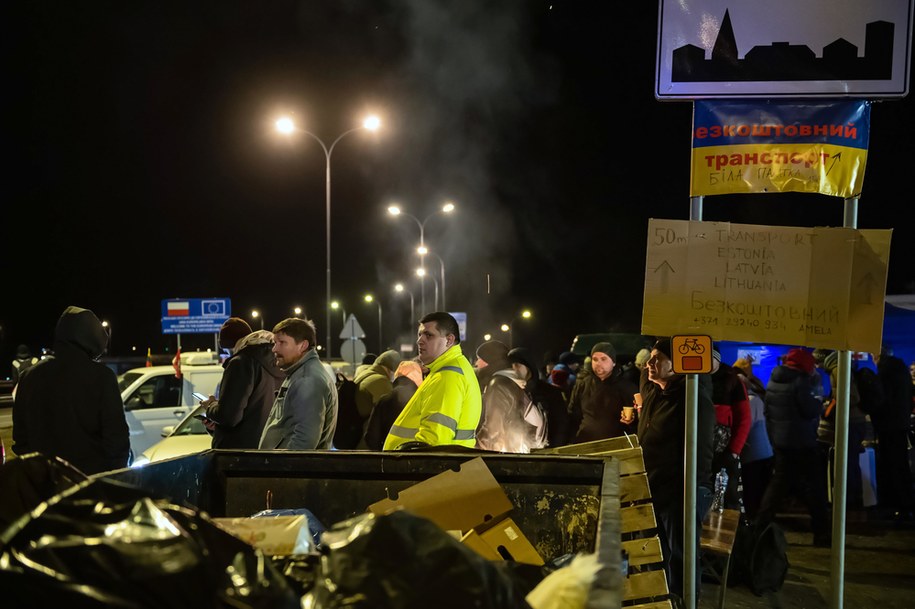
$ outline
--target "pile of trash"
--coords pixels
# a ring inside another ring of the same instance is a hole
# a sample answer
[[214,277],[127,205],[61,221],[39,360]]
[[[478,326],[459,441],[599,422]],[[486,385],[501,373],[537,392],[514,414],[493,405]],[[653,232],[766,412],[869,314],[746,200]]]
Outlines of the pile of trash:
[[307,510],[267,510],[245,518],[213,518],[196,509],[102,477],[89,479],[60,459],[48,459],[38,454],[24,456],[0,467],[0,583],[5,607],[138,608],[365,609],[457,608],[502,609],[582,609],[599,564],[593,556],[564,556],[539,566],[506,560],[489,560],[429,519],[401,509],[382,514],[369,512],[327,528]]

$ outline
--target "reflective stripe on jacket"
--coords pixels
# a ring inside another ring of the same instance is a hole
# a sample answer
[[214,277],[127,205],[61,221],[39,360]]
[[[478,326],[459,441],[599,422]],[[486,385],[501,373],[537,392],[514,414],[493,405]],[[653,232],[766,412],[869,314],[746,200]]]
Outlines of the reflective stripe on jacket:
[[455,444],[473,448],[475,444],[475,431],[480,421],[482,406],[479,384],[469,362],[464,355],[459,345],[454,345],[432,363],[428,375],[391,427],[384,444],[384,450],[393,450],[406,442],[417,441],[432,445]]

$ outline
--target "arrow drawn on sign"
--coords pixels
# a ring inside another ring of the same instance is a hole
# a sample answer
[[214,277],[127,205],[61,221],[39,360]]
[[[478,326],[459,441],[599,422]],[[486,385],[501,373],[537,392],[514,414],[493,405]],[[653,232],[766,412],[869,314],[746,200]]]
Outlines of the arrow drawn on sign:
[[836,154],[832,157],[832,161],[828,169],[827,170],[825,175],[828,176],[831,171],[835,165],[839,160],[840,160],[842,152]]
[[653,270],[654,273],[661,272],[660,288],[661,286],[660,292],[663,294],[668,292],[668,282],[670,273],[674,273],[676,272],[670,264],[666,260]]
[[862,278],[858,283],[858,287],[864,298],[864,304],[870,305],[873,304],[873,292],[877,284],[877,282],[869,271]]

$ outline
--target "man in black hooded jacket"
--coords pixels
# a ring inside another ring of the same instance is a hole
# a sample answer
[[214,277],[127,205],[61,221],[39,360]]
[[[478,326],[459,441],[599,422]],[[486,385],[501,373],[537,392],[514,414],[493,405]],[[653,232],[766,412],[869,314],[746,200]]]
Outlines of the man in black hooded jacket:
[[[683,578],[684,560],[684,479],[686,407],[686,376],[673,373],[670,339],[662,338],[657,341],[640,379],[642,406],[638,419],[638,433],[658,524],[670,592],[682,598],[685,586]],[[712,383],[709,375],[700,374],[697,380],[698,390],[696,451],[697,455],[696,530],[696,548],[702,521],[710,507],[713,487],[712,468],[715,413],[712,398]],[[699,590],[699,562],[697,556],[695,562],[697,568],[695,591]]]
[[218,401],[213,397],[202,403],[206,408],[206,414],[210,422],[204,422],[213,435],[212,447],[226,449],[257,449],[268,416],[286,374],[276,364],[272,351],[273,333],[266,330],[252,331],[246,322],[239,318],[231,317],[223,325],[220,331],[220,346],[229,350],[233,354],[224,364],[224,372],[218,391]]
[[127,466],[129,451],[129,433],[115,373],[108,367],[96,361],[107,348],[108,336],[99,320],[92,311],[70,305],[62,314],[55,329],[54,348],[55,356],[41,361],[23,374],[18,386],[13,411],[13,450],[20,455],[36,451],[48,456],[59,456],[88,475]]

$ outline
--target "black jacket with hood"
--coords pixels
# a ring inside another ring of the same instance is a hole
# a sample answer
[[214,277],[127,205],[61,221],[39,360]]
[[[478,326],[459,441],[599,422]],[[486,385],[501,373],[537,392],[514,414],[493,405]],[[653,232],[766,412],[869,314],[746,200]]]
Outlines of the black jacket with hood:
[[59,319],[55,330],[54,357],[43,360],[25,372],[20,380],[13,409],[13,425],[14,451],[20,455],[36,451],[48,456],[59,456],[87,474],[91,474],[126,467],[129,454],[129,433],[115,373],[111,369],[95,360],[103,354],[109,338],[93,311],[71,306],[66,309]]
[[[648,379],[648,368],[642,370],[640,382],[640,390],[643,404],[638,419],[638,436],[642,450],[652,496],[665,503],[675,499],[682,501],[684,484],[686,389],[686,377],[681,375],[675,377],[663,388]],[[712,468],[715,413],[712,398],[712,384],[709,374],[699,374],[698,381],[697,478],[697,484],[713,490]]]
[[217,422],[213,435],[212,448],[257,449],[268,416],[285,375],[276,364],[272,350],[273,334],[265,330],[257,330],[238,341],[235,354],[224,363],[225,370],[220,384],[218,401],[207,407],[207,416]]
[[817,432],[820,416],[823,412],[822,391],[818,375],[814,376],[803,371],[780,364],[773,369],[766,389],[765,402],[765,412],[767,428],[771,443],[775,448],[793,450],[817,447]]

